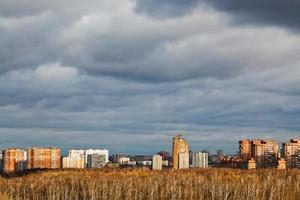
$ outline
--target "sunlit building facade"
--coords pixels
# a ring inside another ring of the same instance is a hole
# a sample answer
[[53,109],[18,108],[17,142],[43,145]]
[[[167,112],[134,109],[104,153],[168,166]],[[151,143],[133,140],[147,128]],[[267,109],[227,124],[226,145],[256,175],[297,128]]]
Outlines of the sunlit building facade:
[[3,150],[3,172],[5,173],[9,173],[13,172],[20,171],[24,170],[26,167],[27,154],[26,151],[16,148],[12,149],[9,149]]
[[189,150],[187,141],[184,139],[182,135],[176,135],[173,139],[173,169],[184,169],[189,168]]
[[35,147],[33,148],[29,148],[27,151],[27,158],[28,156],[27,165],[27,169],[56,169],[61,168],[61,150],[58,148],[53,147],[45,148],[39,147]]

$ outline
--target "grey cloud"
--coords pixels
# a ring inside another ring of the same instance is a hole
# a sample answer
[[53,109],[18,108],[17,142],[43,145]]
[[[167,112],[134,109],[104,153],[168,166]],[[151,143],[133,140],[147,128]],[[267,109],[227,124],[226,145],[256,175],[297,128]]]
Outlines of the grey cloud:
[[[197,6],[205,4],[209,6],[214,8],[219,11],[234,15],[231,19],[233,23],[244,24],[255,25],[253,24],[268,25],[281,26],[298,32],[299,28],[300,15],[299,13],[300,5],[299,1],[295,0],[246,0],[242,1],[238,0],[195,0],[191,1],[173,0],[165,0],[161,1],[153,0],[148,1],[146,0],[137,0],[137,6],[136,10],[140,13],[145,13],[153,17],[176,17],[184,15],[189,14],[194,10],[196,10]],[[206,9],[210,9],[208,6]]]
[[218,10],[226,12],[234,15],[233,19],[236,23],[257,24],[266,25],[266,24],[278,26],[282,26],[292,30],[299,30],[300,26],[299,25],[300,15],[299,13],[300,5],[299,1],[295,0],[287,0],[283,1],[279,0],[247,0],[243,1],[235,0],[223,0],[221,1],[215,0],[211,1],[206,1],[207,3],[212,5]]
[[191,12],[197,5],[200,1],[201,0],[191,0],[187,1],[181,0],[137,0],[136,11],[139,13],[146,13],[146,14],[157,18],[178,17],[179,17],[186,14]]
[[[186,131],[193,149],[214,148],[213,140],[229,151],[234,152],[236,141],[242,137],[271,137],[283,141],[299,135],[299,76],[299,36],[276,27],[249,26],[245,27],[231,26],[227,25],[228,15],[215,11],[193,1],[185,6],[186,1],[178,2],[184,12],[167,12],[168,16],[177,16],[176,18],[163,16],[153,17],[137,14],[135,9],[141,9],[141,2],[127,1],[116,2],[108,1],[87,1],[81,6],[65,1],[41,1],[34,5],[14,6],[17,1],[4,1],[1,7],[0,32],[0,134],[3,139],[2,147],[17,145],[40,145],[44,143],[65,147],[94,147],[98,144],[119,151],[137,152],[154,151],[170,147],[170,138],[178,131]],[[144,2],[149,8],[147,12],[154,9],[154,4]],[[168,9],[168,1],[161,2]]]

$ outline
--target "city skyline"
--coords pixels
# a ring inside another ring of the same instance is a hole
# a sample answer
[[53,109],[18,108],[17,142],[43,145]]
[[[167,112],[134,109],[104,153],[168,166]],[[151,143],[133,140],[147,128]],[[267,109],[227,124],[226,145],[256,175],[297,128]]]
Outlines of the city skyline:
[[287,138],[298,138],[300,133],[300,64],[299,5],[292,0],[273,0],[271,4],[269,0],[247,0],[243,4],[236,0],[222,2],[203,0],[182,1],[178,0],[133,0],[113,1],[109,0],[71,1],[0,0],[0,148],[36,146],[59,146],[64,152],[70,148],[106,148],[118,152],[152,154],[161,150],[171,151],[172,146],[168,140],[177,132],[183,132],[189,143],[189,148],[198,151],[205,149],[215,152],[219,148],[230,154],[236,153],[238,146],[235,142],[245,138],[273,139],[279,142],[286,142]]

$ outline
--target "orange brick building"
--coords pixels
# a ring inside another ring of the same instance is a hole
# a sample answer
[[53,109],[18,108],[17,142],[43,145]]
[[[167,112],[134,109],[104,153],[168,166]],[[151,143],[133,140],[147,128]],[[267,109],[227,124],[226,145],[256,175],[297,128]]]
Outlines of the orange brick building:
[[277,167],[278,155],[278,144],[276,141],[268,140],[262,140],[258,139],[252,140],[245,139],[240,141],[239,142],[240,159],[241,158],[245,164],[247,162],[252,158],[254,159],[256,163],[256,167],[261,168]]
[[54,169],[61,168],[61,150],[57,148],[50,147],[48,148],[44,148],[36,147],[34,148],[29,148],[27,152],[27,158],[28,156],[27,164],[27,168],[30,169]]
[[239,142],[239,149],[240,157],[243,161],[244,162],[248,162],[248,161],[251,157],[251,141],[249,139],[245,139],[240,141]]
[[17,171],[21,171],[25,169],[27,156],[25,151],[20,149],[5,149],[7,150],[3,150],[3,172],[5,173],[9,173]]

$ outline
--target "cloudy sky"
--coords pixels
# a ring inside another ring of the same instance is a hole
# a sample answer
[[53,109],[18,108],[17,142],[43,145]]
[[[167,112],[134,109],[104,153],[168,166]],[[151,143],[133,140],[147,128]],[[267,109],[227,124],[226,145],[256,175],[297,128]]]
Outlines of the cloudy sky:
[[193,150],[208,149],[214,151],[220,147],[229,153],[237,152],[238,140],[245,137],[252,138],[271,138],[283,142],[300,135],[300,4],[298,0],[145,0],[4,0],[0,1],[0,148],[35,146],[58,146],[64,149],[73,148],[109,148],[111,152],[148,153],[171,149],[172,135],[183,131]]

